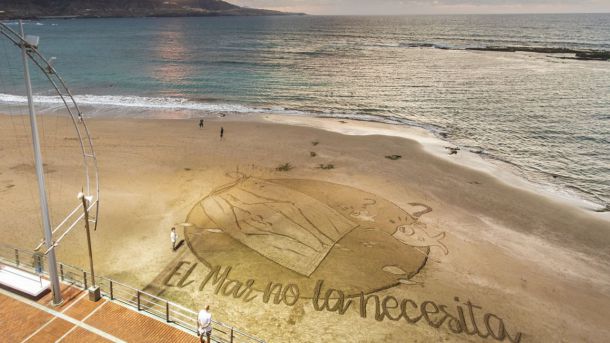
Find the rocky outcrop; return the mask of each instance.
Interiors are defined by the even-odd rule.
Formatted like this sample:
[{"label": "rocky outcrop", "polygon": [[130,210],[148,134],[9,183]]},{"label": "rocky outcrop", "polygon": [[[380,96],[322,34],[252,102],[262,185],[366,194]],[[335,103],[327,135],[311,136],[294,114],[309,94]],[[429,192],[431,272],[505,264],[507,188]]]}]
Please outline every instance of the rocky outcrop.
[{"label": "rocky outcrop", "polygon": [[0,19],[12,19],[21,18],[25,19],[63,17],[80,17],[89,18],[112,17],[152,17],[175,16],[246,16],[295,14],[268,10],[240,7],[221,0],[99,0],[1,0],[0,5]]}]

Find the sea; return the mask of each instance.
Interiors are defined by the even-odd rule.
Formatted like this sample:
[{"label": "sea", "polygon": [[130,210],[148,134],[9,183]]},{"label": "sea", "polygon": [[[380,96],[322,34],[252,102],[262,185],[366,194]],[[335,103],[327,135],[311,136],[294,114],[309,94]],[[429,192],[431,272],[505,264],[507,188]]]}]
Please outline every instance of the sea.
[{"label": "sea", "polygon": [[[520,176],[545,188],[589,201],[597,211],[610,211],[610,61],[576,60],[570,53],[477,51],[471,48],[504,47],[610,51],[610,14],[549,14],[541,15],[352,16],[308,16],[84,19],[27,21],[25,33],[40,36],[40,51],[47,57],[56,56],[52,64],[66,81],[87,116],[191,118],[223,115],[280,114],[354,119],[426,128],[448,143],[480,155],[491,162],[505,166]],[[0,36],[0,111],[25,104],[19,51]],[[49,112],[61,107],[50,85],[39,73],[33,76],[38,110]],[[19,29],[15,22],[4,22],[14,29]]]}]

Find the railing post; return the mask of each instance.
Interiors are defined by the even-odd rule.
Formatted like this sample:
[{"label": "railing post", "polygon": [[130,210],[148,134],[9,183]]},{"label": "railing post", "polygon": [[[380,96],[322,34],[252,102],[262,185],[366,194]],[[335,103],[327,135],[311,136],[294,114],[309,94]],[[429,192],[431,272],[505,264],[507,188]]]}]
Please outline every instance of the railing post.
[{"label": "railing post", "polygon": [[63,264],[61,263],[59,264],[60,272],[60,276],[62,281],[64,281],[64,273]]},{"label": "railing post", "polygon": [[17,248],[14,249],[15,253],[15,262],[18,267],[20,265],[19,256],[19,252]]},{"label": "railing post", "polygon": [[139,312],[141,310],[140,295],[140,290],[137,290],[137,308]]},{"label": "railing post", "polygon": [[230,343],[233,343],[234,337],[234,332],[233,327],[231,327],[230,332]]},{"label": "railing post", "polygon": [[113,300],[114,300],[113,291],[113,281],[111,280],[109,280],[110,295],[110,299]]},{"label": "railing post", "polygon": [[87,275],[86,271],[83,271],[83,281],[84,289],[87,289],[88,288],[87,281]]},{"label": "railing post", "polygon": [[166,303],[166,322],[168,322],[169,324],[170,320],[169,303],[167,300]]}]

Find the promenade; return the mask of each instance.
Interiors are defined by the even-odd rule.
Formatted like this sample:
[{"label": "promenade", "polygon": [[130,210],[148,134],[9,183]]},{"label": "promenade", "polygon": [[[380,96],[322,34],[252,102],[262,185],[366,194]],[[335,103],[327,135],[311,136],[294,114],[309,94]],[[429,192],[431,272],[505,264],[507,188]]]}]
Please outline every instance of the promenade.
[{"label": "promenade", "polygon": [[60,306],[51,306],[52,297],[50,292],[37,302],[0,288],[0,330],[0,342],[159,342],[198,342],[198,338],[194,334],[141,312],[139,312],[105,298],[95,302],[90,301],[87,292],[79,288],[62,284],[62,294],[65,302]]}]

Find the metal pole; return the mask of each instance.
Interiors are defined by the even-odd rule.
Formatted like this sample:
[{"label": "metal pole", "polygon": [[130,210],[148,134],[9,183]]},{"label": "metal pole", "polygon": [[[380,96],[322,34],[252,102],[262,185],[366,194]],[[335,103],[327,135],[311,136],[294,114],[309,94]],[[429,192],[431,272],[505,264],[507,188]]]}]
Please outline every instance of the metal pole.
[{"label": "metal pole", "polygon": [[[49,212],[46,194],[46,187],[44,177],[43,165],[39,140],[37,123],[35,114],[28,63],[27,48],[24,43],[21,48],[24,66],[24,72],[28,102],[30,120],[34,152],[35,164],[38,181],[41,211],[44,231],[45,243],[48,253],[48,263],[49,277],[51,282],[53,297],[53,305],[57,306],[63,303],[57,270],[55,251],[53,247],[53,243]],[[25,41],[25,36],[22,21],[20,21],[21,36]]]},{"label": "metal pole", "polygon": [[88,206],[88,202],[85,196],[82,196],[82,199],[84,211],[84,218],[86,231],[88,248],[90,268],[90,272],[92,281],[91,283],[94,289],[96,285],[95,280],[95,276],[94,272],[92,252],[89,221]]}]

